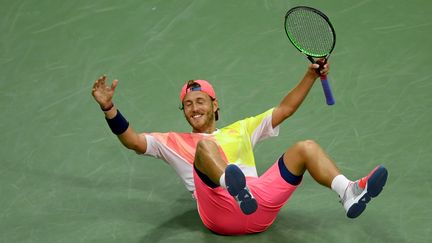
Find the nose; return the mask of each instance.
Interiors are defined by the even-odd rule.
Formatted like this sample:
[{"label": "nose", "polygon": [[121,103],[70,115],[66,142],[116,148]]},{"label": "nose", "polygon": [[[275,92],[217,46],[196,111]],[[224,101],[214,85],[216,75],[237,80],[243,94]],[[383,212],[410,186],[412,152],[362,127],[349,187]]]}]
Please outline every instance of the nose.
[{"label": "nose", "polygon": [[195,113],[198,109],[198,105],[194,104],[196,103],[192,103],[184,107],[185,112],[190,113]]},{"label": "nose", "polygon": [[193,110],[194,112],[199,110],[200,105],[196,103],[192,103],[191,108],[192,112]]}]

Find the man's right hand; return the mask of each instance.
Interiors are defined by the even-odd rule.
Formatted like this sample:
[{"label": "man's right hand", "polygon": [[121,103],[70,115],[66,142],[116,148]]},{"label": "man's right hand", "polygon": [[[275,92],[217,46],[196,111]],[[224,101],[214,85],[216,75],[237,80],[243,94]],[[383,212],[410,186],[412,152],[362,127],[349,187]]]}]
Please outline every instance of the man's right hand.
[{"label": "man's right hand", "polygon": [[107,79],[106,75],[104,75],[100,77],[94,82],[92,93],[93,97],[103,110],[105,110],[113,105],[112,100],[116,88],[118,83],[118,80],[113,80],[113,81],[110,87],[106,83],[106,79]]}]

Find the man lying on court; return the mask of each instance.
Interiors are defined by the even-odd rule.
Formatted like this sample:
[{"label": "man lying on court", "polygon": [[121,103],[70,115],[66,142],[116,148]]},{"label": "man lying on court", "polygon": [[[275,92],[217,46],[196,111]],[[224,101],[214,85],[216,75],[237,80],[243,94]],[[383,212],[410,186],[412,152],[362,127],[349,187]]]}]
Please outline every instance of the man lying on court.
[{"label": "man lying on court", "polygon": [[[304,174],[307,170],[316,182],[330,188],[338,194],[348,217],[356,218],[363,212],[368,202],[382,191],[387,179],[387,171],[382,165],[375,168],[366,176],[356,181],[350,181],[340,172],[334,163],[318,144],[311,140],[301,141],[288,148],[262,176],[258,177],[254,159],[253,148],[257,143],[267,138],[277,136],[279,132],[279,125],[286,119],[295,113],[318,77],[318,64],[310,64],[302,80],[282,100],[277,106],[258,115],[235,122],[223,128],[217,128],[216,123],[219,117],[218,101],[212,85],[204,80],[191,80],[182,87],[180,97],[183,107],[184,116],[192,128],[192,133],[136,133],[111,101],[119,81],[115,80],[108,86],[106,76],[101,77],[93,84],[92,95],[104,112],[108,125],[124,146],[139,153],[162,159],[172,166],[196,200],[199,214],[204,225],[213,232],[226,235],[248,234],[265,231],[273,222],[281,209],[301,182]],[[329,69],[326,63],[320,74],[327,74]]]}]

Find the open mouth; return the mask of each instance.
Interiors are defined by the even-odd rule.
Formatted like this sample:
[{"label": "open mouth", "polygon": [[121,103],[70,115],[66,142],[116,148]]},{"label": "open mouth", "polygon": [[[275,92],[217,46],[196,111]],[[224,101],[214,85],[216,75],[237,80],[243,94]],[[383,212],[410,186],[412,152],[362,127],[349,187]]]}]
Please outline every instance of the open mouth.
[{"label": "open mouth", "polygon": [[190,117],[193,119],[199,119],[204,115],[200,114],[197,114]]}]

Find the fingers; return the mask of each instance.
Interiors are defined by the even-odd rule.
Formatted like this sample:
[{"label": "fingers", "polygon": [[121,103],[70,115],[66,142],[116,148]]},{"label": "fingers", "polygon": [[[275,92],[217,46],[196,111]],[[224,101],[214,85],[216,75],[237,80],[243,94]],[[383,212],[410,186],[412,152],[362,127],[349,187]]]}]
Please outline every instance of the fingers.
[{"label": "fingers", "polygon": [[310,64],[309,67],[313,69],[319,69],[320,65],[316,63],[312,64]]},{"label": "fingers", "polygon": [[325,63],[324,65],[321,65],[317,63],[313,63],[315,64],[311,64],[308,66],[312,69],[316,70],[316,72],[318,72],[317,70],[319,70],[320,75],[327,75],[329,71],[329,63]]},{"label": "fingers", "polygon": [[92,90],[92,94],[94,97],[94,92],[99,88],[99,84],[98,80],[96,80],[93,85]]},{"label": "fingers", "polygon": [[101,86],[103,80],[104,83],[106,78],[106,77],[107,76],[103,75],[101,76],[96,80],[95,81],[93,85],[93,88],[97,88]]},{"label": "fingers", "polygon": [[92,94],[95,98],[95,92],[98,90],[103,89],[105,85],[106,75],[103,75],[99,77],[94,83],[92,89]]},{"label": "fingers", "polygon": [[320,71],[320,74],[323,75],[327,75],[329,72],[329,65],[327,62],[322,68]]},{"label": "fingers", "polygon": [[318,61],[312,64],[309,64],[307,73],[308,72],[311,75],[316,77],[316,78],[320,76],[324,76],[328,75],[329,71],[329,65],[324,59],[324,62],[319,62],[323,60],[318,60]]},{"label": "fingers", "polygon": [[105,74],[101,76],[98,80],[98,81],[101,85],[105,85],[105,82],[107,77]]},{"label": "fingers", "polygon": [[97,89],[101,87],[104,87],[105,86],[105,82],[107,78],[107,76],[105,75],[100,76],[96,81],[95,81],[93,85],[93,89]]},{"label": "fingers", "polygon": [[116,79],[114,80],[113,81],[113,82],[111,86],[111,90],[114,92],[117,86],[118,82],[118,80]]},{"label": "fingers", "polygon": [[109,87],[106,83],[107,79],[107,76],[105,75],[101,75],[94,83],[92,89],[92,95],[94,96],[96,91],[99,91],[104,93],[109,92],[114,92],[118,84],[118,80],[117,79],[113,80],[112,84]]}]

